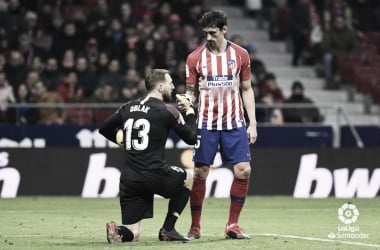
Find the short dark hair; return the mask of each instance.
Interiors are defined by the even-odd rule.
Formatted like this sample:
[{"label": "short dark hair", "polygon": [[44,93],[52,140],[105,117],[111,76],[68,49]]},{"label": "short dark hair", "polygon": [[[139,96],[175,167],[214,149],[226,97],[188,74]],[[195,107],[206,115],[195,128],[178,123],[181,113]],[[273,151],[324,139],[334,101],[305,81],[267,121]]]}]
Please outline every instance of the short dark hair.
[{"label": "short dark hair", "polygon": [[170,73],[169,72],[169,71],[165,69],[153,69],[152,71],[148,73],[145,79],[145,85],[147,90],[149,91],[153,89],[156,85],[158,82],[165,81],[165,75]]},{"label": "short dark hair", "polygon": [[216,27],[222,30],[223,26],[227,25],[227,17],[222,11],[218,10],[211,10],[213,11],[209,11],[202,14],[200,19],[199,20],[199,24],[200,24],[202,28],[211,27]]},{"label": "short dark hair", "polygon": [[296,88],[300,88],[302,91],[304,88],[303,84],[299,81],[294,81],[292,85],[291,89],[293,92]]}]

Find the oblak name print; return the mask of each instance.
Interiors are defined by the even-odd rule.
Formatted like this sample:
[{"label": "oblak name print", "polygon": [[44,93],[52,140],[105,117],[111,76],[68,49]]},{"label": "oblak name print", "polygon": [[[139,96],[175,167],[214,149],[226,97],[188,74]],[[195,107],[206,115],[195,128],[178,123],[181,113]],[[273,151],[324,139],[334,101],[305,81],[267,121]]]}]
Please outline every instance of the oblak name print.
[{"label": "oblak name print", "polygon": [[143,105],[134,105],[130,107],[130,112],[141,112],[148,113],[148,112],[150,109],[150,107]]}]

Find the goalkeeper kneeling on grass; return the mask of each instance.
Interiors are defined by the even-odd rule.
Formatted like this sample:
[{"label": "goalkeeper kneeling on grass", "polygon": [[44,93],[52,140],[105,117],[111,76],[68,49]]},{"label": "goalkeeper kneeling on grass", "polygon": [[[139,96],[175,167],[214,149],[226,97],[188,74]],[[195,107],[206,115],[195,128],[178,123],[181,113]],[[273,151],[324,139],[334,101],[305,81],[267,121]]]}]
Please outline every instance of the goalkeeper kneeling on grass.
[{"label": "goalkeeper kneeling on grass", "polygon": [[139,240],[141,220],[153,217],[153,207],[154,195],[157,194],[169,199],[168,211],[164,222],[158,234],[159,241],[187,241],[191,239],[175,231],[176,222],[188,201],[192,184],[192,175],[180,167],[167,164],[164,155],[169,129],[173,129],[185,142],[191,145],[195,145],[197,140],[196,125],[196,120],[191,102],[187,96],[177,95],[177,101],[181,111],[174,105],[170,103],[174,86],[169,71],[162,69],[154,69],[145,77],[145,83],[148,93],[145,97],[127,102],[101,124],[99,132],[109,140],[118,144],[126,154],[126,162],[121,171],[120,182],[120,203],[122,218],[122,225],[118,226],[115,221],[106,222],[107,238],[108,243],[115,243],[135,241]]}]

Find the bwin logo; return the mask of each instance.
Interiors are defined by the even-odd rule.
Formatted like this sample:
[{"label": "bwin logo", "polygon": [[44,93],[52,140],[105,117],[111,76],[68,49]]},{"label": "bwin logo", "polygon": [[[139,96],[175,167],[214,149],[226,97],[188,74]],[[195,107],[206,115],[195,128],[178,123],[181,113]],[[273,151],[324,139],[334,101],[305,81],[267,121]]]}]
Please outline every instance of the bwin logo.
[{"label": "bwin logo", "polygon": [[[376,196],[380,188],[380,168],[374,169],[371,177],[368,168],[357,168],[352,171],[351,177],[349,177],[349,169],[347,168],[336,169],[332,171],[326,168],[317,167],[317,161],[318,157],[317,154],[302,155],[300,163],[299,170],[293,195],[296,198],[325,198],[329,196],[334,186],[335,198],[351,198],[355,197],[362,198],[372,198]],[[314,192],[310,194],[313,182],[315,182]]]}]

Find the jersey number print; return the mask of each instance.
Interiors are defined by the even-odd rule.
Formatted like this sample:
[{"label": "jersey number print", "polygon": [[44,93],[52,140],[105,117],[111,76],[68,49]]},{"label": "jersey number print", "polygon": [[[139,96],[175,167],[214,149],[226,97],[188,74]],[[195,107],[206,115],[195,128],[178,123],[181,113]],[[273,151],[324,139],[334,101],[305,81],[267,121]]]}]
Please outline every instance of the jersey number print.
[{"label": "jersey number print", "polygon": [[[144,119],[139,119],[135,120],[131,118],[125,122],[124,127],[125,133],[126,139],[125,137],[126,150],[131,150],[132,148],[138,151],[145,150],[148,146],[149,141],[150,123],[148,120]],[[133,129],[138,130],[138,138],[133,140],[132,135],[132,131]]]}]

